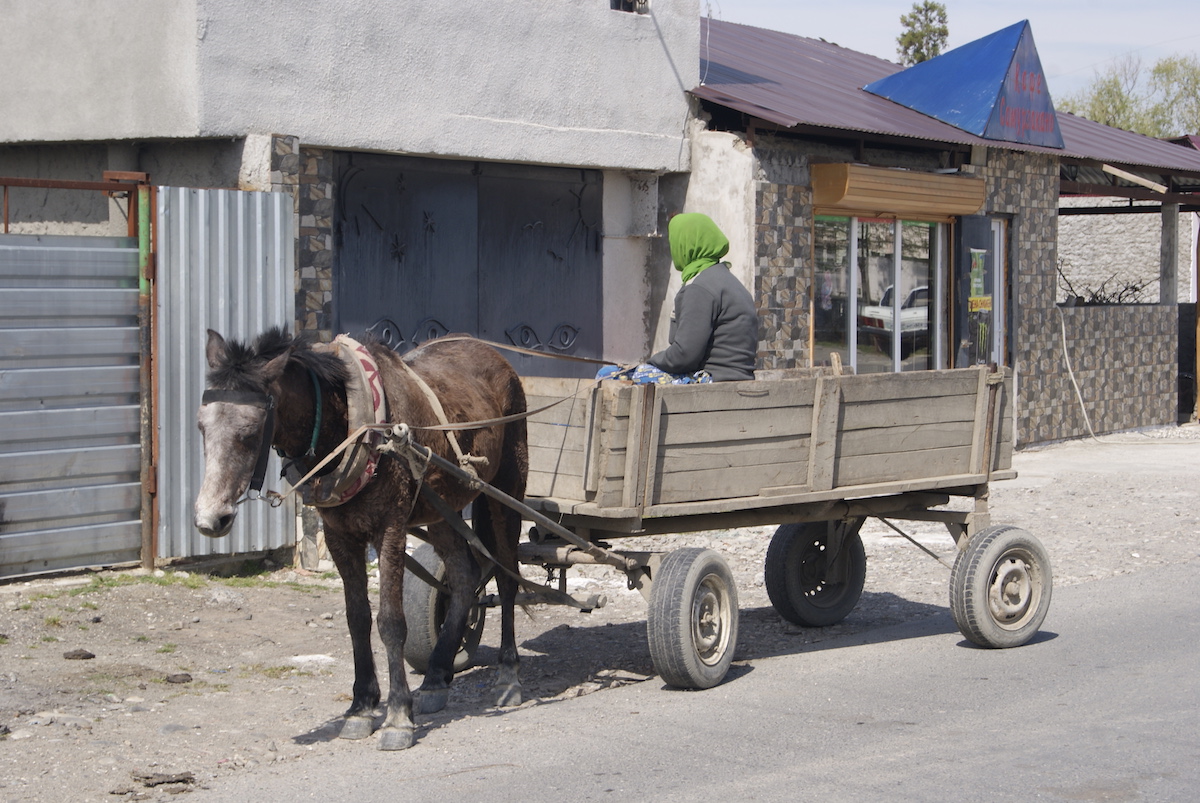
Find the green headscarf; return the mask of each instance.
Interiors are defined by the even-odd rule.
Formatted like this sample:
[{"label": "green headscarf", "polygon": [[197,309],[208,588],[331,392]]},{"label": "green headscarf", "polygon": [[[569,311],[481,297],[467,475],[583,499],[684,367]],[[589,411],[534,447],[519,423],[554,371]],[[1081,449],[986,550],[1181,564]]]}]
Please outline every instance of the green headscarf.
[{"label": "green headscarf", "polygon": [[698,213],[682,213],[671,218],[668,225],[668,234],[671,254],[675,268],[682,272],[682,280],[685,284],[706,268],[718,262],[729,251],[729,241],[712,220],[706,215]]}]

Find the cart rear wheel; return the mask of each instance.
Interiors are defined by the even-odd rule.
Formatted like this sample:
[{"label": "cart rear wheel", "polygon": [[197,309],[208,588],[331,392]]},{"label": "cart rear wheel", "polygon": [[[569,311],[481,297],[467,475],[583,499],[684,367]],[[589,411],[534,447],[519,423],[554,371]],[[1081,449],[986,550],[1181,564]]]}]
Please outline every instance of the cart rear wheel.
[{"label": "cart rear wheel", "polygon": [[[428,670],[429,661],[444,621],[449,600],[447,596],[410,573],[405,579],[403,590],[404,607],[408,630],[404,648],[405,659],[415,672],[423,674]],[[453,669],[456,674],[473,665],[475,653],[481,640],[485,622],[486,609],[477,605],[469,613],[463,643],[455,656]],[[416,561],[438,580],[443,581],[445,574],[444,565],[430,544],[422,543],[406,559]]]},{"label": "cart rear wheel", "polygon": [[717,685],[725,676],[732,661],[737,639],[738,607],[736,590],[732,574],[725,560],[711,549],[683,548],[665,555],[655,573],[651,590],[647,622],[649,649],[656,669],[665,683],[679,688],[704,689]]},{"label": "cart rear wheel", "polygon": [[1007,648],[1023,645],[1038,631],[1048,611],[1052,589],[1052,573],[1047,553],[1038,539],[1022,529],[1008,526],[994,526],[976,533],[958,555],[951,575],[950,590],[951,611],[957,625],[965,637],[979,646],[994,648]]},{"label": "cart rear wheel", "polygon": [[[769,599],[776,610],[787,621],[806,627],[829,626],[842,620],[854,609],[861,595],[866,575],[866,555],[859,533],[864,519],[857,518],[847,521],[823,521],[783,525],[778,528],[768,548],[765,565],[765,584]],[[833,550],[840,541],[840,549]]]}]

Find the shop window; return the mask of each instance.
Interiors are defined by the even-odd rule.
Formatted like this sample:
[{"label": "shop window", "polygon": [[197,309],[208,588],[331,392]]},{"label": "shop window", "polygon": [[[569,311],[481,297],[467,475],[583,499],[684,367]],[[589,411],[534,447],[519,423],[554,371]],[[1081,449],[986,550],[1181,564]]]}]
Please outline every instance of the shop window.
[{"label": "shop window", "polygon": [[947,226],[937,223],[851,217],[818,216],[815,221],[814,359],[817,364],[829,363],[834,352],[858,373],[931,369],[946,366],[945,286]]}]

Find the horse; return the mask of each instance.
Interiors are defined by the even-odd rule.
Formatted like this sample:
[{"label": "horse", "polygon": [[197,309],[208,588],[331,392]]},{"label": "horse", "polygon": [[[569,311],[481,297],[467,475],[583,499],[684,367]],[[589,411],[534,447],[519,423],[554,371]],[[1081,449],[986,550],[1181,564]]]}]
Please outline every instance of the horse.
[{"label": "horse", "polygon": [[[385,404],[391,424],[407,423],[414,441],[448,460],[469,461],[480,479],[516,499],[523,499],[528,469],[525,396],[518,374],[494,348],[465,335],[432,340],[402,357],[376,340],[316,344],[276,327],[263,333],[252,344],[226,340],[218,332],[207,330],[207,389],[197,417],[205,454],[204,480],[195,502],[194,524],[203,535],[216,538],[228,533],[268,444],[307,475],[342,446],[363,402],[362,386],[374,391],[374,410]],[[501,603],[502,631],[495,687],[499,707],[521,704],[514,620],[521,516],[433,465],[420,466],[393,453],[357,447],[354,467],[367,466],[360,481],[325,488],[323,497],[312,499],[323,522],[327,547],[342,579],[355,669],[352,703],[342,716],[341,739],[363,739],[372,735],[381,697],[371,643],[372,616],[367,589],[367,546],[378,553],[380,583],[377,627],[388,661],[389,688],[377,746],[384,750],[406,749],[414,743],[414,697],[407,684],[403,653],[407,632],[403,603],[407,535],[412,531],[431,543],[443,563],[450,596],[445,619],[415,697],[416,713],[433,713],[446,706],[457,654],[483,574],[466,541],[438,514],[419,487],[424,484],[457,512],[472,504],[474,532],[500,568],[495,572]],[[432,428],[445,423],[486,422],[486,426],[450,433]],[[328,465],[317,472],[315,487],[332,479]]]}]

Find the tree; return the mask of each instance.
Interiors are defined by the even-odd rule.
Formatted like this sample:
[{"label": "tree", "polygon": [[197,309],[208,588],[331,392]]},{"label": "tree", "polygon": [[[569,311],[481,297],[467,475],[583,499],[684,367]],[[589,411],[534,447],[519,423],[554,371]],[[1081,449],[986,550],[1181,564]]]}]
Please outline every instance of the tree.
[{"label": "tree", "polygon": [[902,33],[897,39],[900,63],[909,66],[934,58],[941,53],[948,39],[947,12],[944,4],[930,0],[925,0],[919,3],[914,3],[910,13],[901,15],[900,21],[904,29]]},{"label": "tree", "polygon": [[1103,124],[1156,137],[1164,137],[1200,133],[1200,58],[1193,54],[1172,56],[1158,61],[1148,72],[1139,58],[1130,55],[1117,60],[1080,92],[1065,98],[1058,106],[1064,110]]}]

